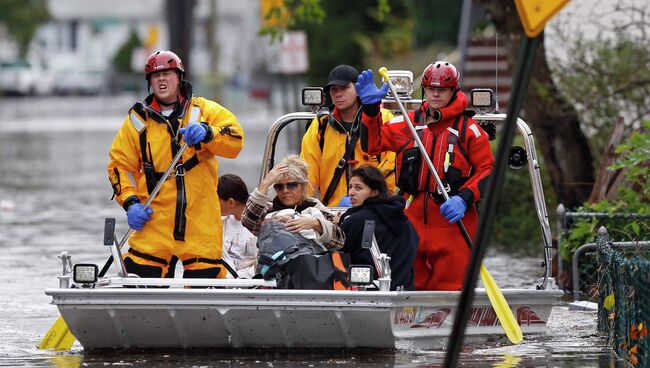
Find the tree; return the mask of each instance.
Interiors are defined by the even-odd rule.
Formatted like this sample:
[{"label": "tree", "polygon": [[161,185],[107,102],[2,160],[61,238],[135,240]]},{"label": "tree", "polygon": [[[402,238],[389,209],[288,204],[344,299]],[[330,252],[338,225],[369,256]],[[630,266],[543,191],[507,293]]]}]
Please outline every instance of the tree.
[{"label": "tree", "polygon": [[366,67],[366,60],[373,57],[409,53],[412,47],[413,23],[409,15],[408,0],[394,1],[389,4],[387,0],[362,0],[351,2],[304,0],[286,0],[272,2],[260,33],[271,35],[274,39],[280,36],[285,29],[302,29],[307,32],[309,43],[309,58],[315,67],[308,72],[307,77],[312,83],[323,84],[332,68],[341,63],[352,65],[360,69]]},{"label": "tree", "polygon": [[9,32],[15,39],[18,45],[20,57],[24,57],[27,53],[28,47],[38,27],[42,24],[50,20],[50,15],[45,0],[3,0],[2,5],[2,10],[0,13],[0,22],[5,24]]},{"label": "tree", "polygon": [[[542,41],[541,46],[537,51],[528,92],[524,101],[524,113],[527,120],[534,128],[550,178],[553,189],[560,201],[570,208],[576,207],[589,198],[594,180],[593,160],[587,137],[581,129],[581,123],[576,109],[559,91],[551,77],[551,73],[546,59],[544,46]],[[515,65],[523,32],[513,1],[509,0],[505,4],[499,0],[476,0],[477,4],[483,7],[499,33],[509,45],[509,57],[511,65]],[[269,16],[284,19],[284,23],[270,27],[275,30],[292,26],[297,22],[313,20],[320,23],[325,17],[325,13],[317,0],[285,0],[280,6],[274,8],[269,12]],[[379,21],[387,16],[386,9],[392,11],[386,0],[377,0],[377,12]],[[318,60],[319,65],[325,66],[329,62],[333,66],[335,61],[328,59],[319,59],[310,54],[310,60]],[[354,38],[355,33],[347,28],[337,28],[346,30],[346,38]],[[340,5],[349,11],[351,3]],[[327,49],[331,44],[324,44],[319,46]],[[363,2],[365,7],[375,2]],[[409,20],[404,18],[405,24],[409,24]],[[333,9],[327,8],[327,15]],[[390,18],[400,18],[394,14]],[[384,43],[376,43],[380,48]],[[343,62],[338,58],[337,63]],[[359,12],[355,17],[359,19]]]},{"label": "tree", "polygon": [[[581,123],[575,108],[559,91],[551,77],[551,73],[547,62],[542,33],[542,41],[536,53],[529,87],[523,105],[524,113],[527,121],[533,128],[550,177],[552,186],[559,201],[569,208],[576,207],[589,198],[594,180],[593,160],[587,137],[581,129]],[[508,52],[511,65],[516,65],[520,42],[524,33],[513,1],[487,0],[476,0],[476,3],[485,9],[489,18],[495,26],[498,32],[509,46]]]},{"label": "tree", "polygon": [[118,50],[112,59],[112,63],[116,71],[123,73],[129,74],[133,74],[131,63],[131,59],[134,49],[141,47],[142,45],[135,31],[131,31],[129,38]]},{"label": "tree", "polygon": [[[639,127],[643,118],[650,118],[650,37],[650,13],[643,7],[628,0],[616,4],[613,10],[595,6],[585,15],[583,10],[577,15],[578,9],[573,8],[562,13],[553,25],[555,33],[562,36],[560,41],[566,46],[566,55],[557,53],[550,56],[549,61],[553,62],[553,73],[559,89],[572,101],[581,118],[583,130],[589,133],[591,146],[594,152],[600,155],[612,131],[613,124],[620,116],[624,123],[623,137],[629,136],[632,130]],[[581,16],[598,29],[597,33],[586,36],[582,33],[573,31],[576,16]]]},{"label": "tree", "polygon": [[[417,48],[425,47],[434,42],[440,42],[452,45],[456,45],[457,41],[461,15],[462,1],[432,0],[411,0],[412,14],[415,21],[415,26],[413,32],[413,40]],[[444,15],[442,15],[441,9],[444,9]]]}]

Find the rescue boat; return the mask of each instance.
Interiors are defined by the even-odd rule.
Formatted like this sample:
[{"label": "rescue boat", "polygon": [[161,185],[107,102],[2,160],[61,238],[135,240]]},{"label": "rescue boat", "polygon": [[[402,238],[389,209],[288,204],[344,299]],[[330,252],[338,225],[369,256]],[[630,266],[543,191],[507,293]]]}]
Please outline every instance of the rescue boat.
[{"label": "rescue boat", "polygon": [[[97,265],[82,264],[72,265],[68,252],[62,252],[63,273],[59,278],[59,287],[45,290],[57,307],[70,330],[85,349],[176,348],[233,348],[266,347],[307,348],[357,347],[430,349],[444,347],[451,332],[460,291],[388,291],[390,272],[385,254],[380,254],[375,247],[375,265],[381,277],[377,280],[360,281],[358,290],[295,290],[277,289],[275,281],[259,279],[156,279],[137,278],[127,274],[121,261],[115,262],[115,274],[99,278]],[[551,310],[563,293],[555,288],[551,273],[551,234],[533,136],[528,126],[522,119],[517,119],[517,128],[525,145],[518,153],[520,162],[527,161],[533,197],[542,235],[542,261],[544,272],[535,288],[501,289],[524,335],[545,333]],[[467,343],[505,335],[484,288],[478,287],[465,333]],[[312,112],[296,112],[283,115],[269,128],[260,178],[274,165],[275,148],[280,131],[291,123],[312,121],[322,103],[322,88],[303,89],[303,102],[313,107]],[[500,124],[507,116],[491,111],[476,102],[488,99],[492,105],[495,99],[490,90],[482,89],[472,93],[472,100],[479,113],[473,118],[481,124]],[[108,239],[115,259],[120,259],[119,243]],[[407,105],[416,106],[420,103],[406,94],[404,100]],[[396,102],[389,97],[383,103],[387,107]],[[362,272],[351,277],[368,277]]]}]

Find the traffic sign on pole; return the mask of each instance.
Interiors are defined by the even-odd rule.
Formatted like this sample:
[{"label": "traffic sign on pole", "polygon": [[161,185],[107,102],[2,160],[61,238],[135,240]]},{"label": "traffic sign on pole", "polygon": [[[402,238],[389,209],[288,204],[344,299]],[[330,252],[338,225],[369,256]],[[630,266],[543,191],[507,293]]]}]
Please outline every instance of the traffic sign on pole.
[{"label": "traffic sign on pole", "polygon": [[533,38],[537,36],[544,29],[545,25],[556,13],[560,11],[563,6],[567,4],[570,0],[515,0],[515,4],[525,32],[528,37]]}]

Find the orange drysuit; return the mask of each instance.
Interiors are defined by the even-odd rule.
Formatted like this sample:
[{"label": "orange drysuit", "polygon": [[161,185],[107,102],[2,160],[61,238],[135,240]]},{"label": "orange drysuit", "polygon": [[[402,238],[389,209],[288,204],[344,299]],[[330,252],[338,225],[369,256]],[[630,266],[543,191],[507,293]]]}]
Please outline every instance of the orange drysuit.
[{"label": "orange drysuit", "polygon": [[[397,116],[386,124],[382,124],[380,115],[368,116],[364,113],[361,134],[362,147],[370,154],[388,151],[396,151],[397,176],[398,186],[412,196],[406,214],[415,227],[420,239],[414,266],[416,290],[461,290],[469,258],[471,252],[456,223],[450,224],[439,212],[444,199],[426,163],[420,154],[406,120],[403,116]],[[467,210],[462,220],[472,239],[477,228],[478,216],[475,205],[480,198],[494,163],[487,133],[465,111],[468,98],[459,90],[448,106],[439,110],[441,117],[435,122],[431,116],[427,116],[427,102],[423,104],[418,111],[410,112],[409,115],[439,176],[443,181],[449,196],[458,195],[466,202]]]}]

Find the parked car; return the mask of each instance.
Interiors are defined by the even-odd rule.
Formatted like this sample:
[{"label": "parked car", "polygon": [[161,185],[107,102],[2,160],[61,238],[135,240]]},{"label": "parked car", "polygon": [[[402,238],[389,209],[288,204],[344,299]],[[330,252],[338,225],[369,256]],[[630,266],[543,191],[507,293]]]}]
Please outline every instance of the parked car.
[{"label": "parked car", "polygon": [[0,63],[0,93],[7,95],[44,95],[52,93],[53,89],[53,76],[44,65],[36,62],[32,63],[23,59],[14,60]]},{"label": "parked car", "polygon": [[52,58],[50,62],[50,67],[54,74],[54,93],[61,95],[96,95],[108,93],[109,88],[109,78],[107,68],[101,66],[95,63],[92,63],[85,60],[79,61],[79,59],[70,55],[60,55],[62,56]]}]

